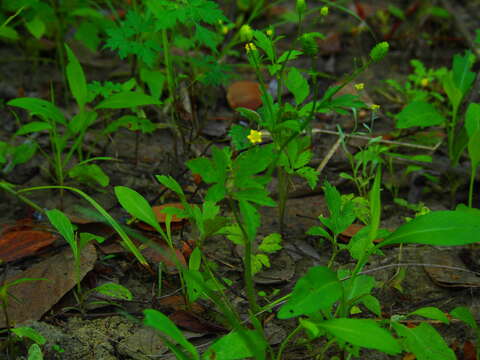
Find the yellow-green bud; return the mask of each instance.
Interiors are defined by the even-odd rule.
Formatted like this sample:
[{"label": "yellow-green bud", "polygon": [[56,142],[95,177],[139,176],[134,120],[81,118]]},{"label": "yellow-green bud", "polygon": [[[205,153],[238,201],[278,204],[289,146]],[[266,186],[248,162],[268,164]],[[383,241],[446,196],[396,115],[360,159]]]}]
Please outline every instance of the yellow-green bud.
[{"label": "yellow-green bud", "polygon": [[253,31],[251,27],[249,25],[245,24],[240,28],[239,32],[240,38],[242,42],[247,42],[252,40],[253,36]]},{"label": "yellow-green bud", "polygon": [[320,10],[320,15],[323,16],[327,16],[329,12],[329,7],[327,6],[323,6]]}]

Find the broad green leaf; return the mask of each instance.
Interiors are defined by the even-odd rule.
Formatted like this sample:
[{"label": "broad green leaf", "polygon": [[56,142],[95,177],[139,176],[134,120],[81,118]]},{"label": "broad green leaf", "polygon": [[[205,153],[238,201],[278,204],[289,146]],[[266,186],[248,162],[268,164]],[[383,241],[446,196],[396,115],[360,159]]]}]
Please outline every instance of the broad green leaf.
[{"label": "broad green leaf", "polygon": [[470,309],[466,307],[462,306],[454,308],[451,312],[450,311],[451,316],[460,320],[467,324],[470,328],[474,329],[478,329],[478,325]]},{"label": "broad green leaf", "polygon": [[155,99],[159,99],[161,96],[166,78],[163,72],[159,70],[150,70],[146,68],[141,68],[140,73],[141,80],[146,83],[149,89],[150,93]]},{"label": "broad green leaf", "polygon": [[114,94],[97,105],[95,109],[119,109],[130,108],[139,106],[154,105],[159,105],[162,103],[153,97],[140,92],[129,91]]},{"label": "broad green leaf", "polygon": [[392,244],[407,243],[413,243],[440,246],[454,246],[470,244],[480,241],[480,210],[476,209],[459,209],[452,211],[436,211],[420,216],[401,226],[395,231],[385,238],[383,242],[378,245],[379,247]]},{"label": "broad green leaf", "polygon": [[418,126],[423,127],[445,124],[446,120],[435,108],[434,106],[426,102],[417,101],[411,103],[404,107],[400,113],[396,115],[397,122],[396,123],[396,127],[400,129],[404,129]]},{"label": "broad green leaf", "polygon": [[195,248],[190,255],[189,260],[189,269],[192,270],[200,270],[201,260],[201,252],[199,247],[195,247]]},{"label": "broad green leaf", "polygon": [[40,347],[36,342],[29,347],[28,354],[28,360],[42,360],[44,359],[42,351]]},{"label": "broad green leaf", "polygon": [[476,103],[470,103],[468,106],[466,113],[465,120],[465,127],[469,138],[474,134],[477,129],[480,129],[480,104]]},{"label": "broad green leaf", "polygon": [[455,360],[456,357],[453,351],[447,345],[444,340],[430,324],[426,323],[421,323],[418,327],[410,328],[396,322],[392,322],[393,327],[399,336],[403,337],[405,340],[402,344],[405,350],[414,354],[418,360],[436,360],[440,359],[445,360]]},{"label": "broad green leaf", "polygon": [[457,110],[460,105],[461,101],[462,101],[463,95],[462,91],[458,88],[454,81],[452,72],[448,72],[443,78],[442,85],[444,90],[447,95],[454,110],[455,111]]},{"label": "broad green leaf", "polygon": [[379,300],[375,297],[371,295],[366,295],[361,298],[360,301],[365,307],[373,313],[378,316],[381,316],[381,306]]},{"label": "broad green leaf", "polygon": [[297,282],[290,298],[279,310],[278,315],[279,319],[285,319],[313,313],[323,309],[328,309],[340,298],[343,292],[343,288],[341,283],[338,279],[336,273],[326,267],[321,266],[317,266],[309,269],[306,275],[300,278]]},{"label": "broad green leaf", "polygon": [[66,67],[66,74],[69,85],[70,90],[81,110],[86,105],[88,93],[87,92],[87,84],[84,72],[78,60],[73,52],[67,44],[65,44],[66,54],[67,52],[68,63]]},{"label": "broad green leaf", "polygon": [[55,228],[65,239],[69,244],[71,246],[75,256],[77,255],[77,245],[75,239],[74,233],[74,229],[72,224],[68,217],[61,211],[57,209],[47,210],[46,214],[50,222]]},{"label": "broad green leaf", "polygon": [[361,296],[370,294],[376,283],[375,278],[367,275],[360,275],[353,278],[348,279],[343,282],[344,291],[345,295],[344,294],[345,301],[355,301],[351,303],[352,305],[358,302]]},{"label": "broad green leaf", "polygon": [[165,335],[171,338],[185,349],[192,355],[195,360],[199,360],[200,357],[194,345],[193,345],[187,340],[183,334],[171,320],[166,316],[160,312],[152,309],[147,309],[143,311],[145,316],[144,320],[144,324],[153,328],[159,331]]},{"label": "broad green leaf", "polygon": [[36,39],[40,39],[44,34],[46,29],[46,26],[44,22],[39,16],[35,16],[34,18],[29,21],[26,22],[25,25],[29,31]]},{"label": "broad green leaf", "polygon": [[14,136],[19,136],[42,131],[47,130],[51,130],[52,126],[47,122],[34,121],[26,124],[20,127],[20,129],[15,132]]},{"label": "broad green leaf", "polygon": [[0,26],[0,38],[5,38],[10,40],[14,40],[14,41],[19,39],[19,37],[18,33],[14,28],[7,26],[3,25],[5,26]]},{"label": "broad green leaf", "polygon": [[310,90],[308,82],[303,76],[297,68],[293,67],[289,72],[285,83],[288,89],[294,96],[296,105],[299,105],[306,99],[310,92]]},{"label": "broad green leaf", "polygon": [[81,232],[79,236],[79,251],[81,252],[86,245],[91,241],[94,240],[98,242],[99,243],[105,242],[105,238],[101,236],[94,234],[86,232]]},{"label": "broad green leaf", "polygon": [[265,146],[256,146],[240,154],[234,162],[233,166],[236,177],[241,178],[247,176],[258,174],[266,169],[273,159],[273,148],[270,144]]},{"label": "broad green leaf", "polygon": [[470,51],[465,51],[464,56],[458,54],[454,55],[453,61],[452,68],[453,79],[455,83],[457,88],[462,92],[462,96],[466,96],[465,95],[471,87],[475,79],[475,73],[470,70],[475,60],[475,58]]},{"label": "broad green leaf", "polygon": [[33,115],[39,116],[45,120],[52,120],[63,125],[67,125],[65,118],[62,112],[56,106],[49,102],[41,99],[24,97],[11,100],[7,104],[11,106],[22,108],[28,111]]},{"label": "broad green leaf", "polygon": [[82,183],[93,186],[98,185],[102,187],[105,187],[109,185],[109,178],[107,174],[101,169],[101,167],[95,164],[81,164],[72,168],[68,173],[69,176],[73,178]]},{"label": "broad green leaf", "polygon": [[391,355],[400,353],[402,350],[396,339],[386,330],[378,325],[374,320],[364,319],[338,318],[317,323],[317,326],[325,330],[336,337],[342,340],[361,347],[379,350],[383,352]]},{"label": "broad green leaf", "polygon": [[[257,331],[251,330],[247,330],[241,334],[235,330],[217,340],[206,352],[202,357],[205,360],[211,359],[222,360],[235,360],[251,358],[255,356],[256,351],[265,352],[267,344],[261,335],[259,335]],[[245,336],[248,336],[256,350],[254,353],[245,342]]]},{"label": "broad green leaf", "polygon": [[468,153],[472,163],[472,167],[475,169],[480,163],[480,127],[476,129],[476,130],[470,137],[469,135],[469,139],[467,147],[468,149]]},{"label": "broad green leaf", "polygon": [[419,309],[418,309],[413,312],[411,312],[408,316],[414,315],[418,315],[427,318],[440,321],[448,325],[449,321],[449,320],[445,313],[439,309],[435,307],[424,307]]},{"label": "broad green leaf", "polygon": [[103,295],[116,299],[131,301],[133,298],[133,296],[129,289],[119,284],[113,283],[105,283],[93,289],[95,291]]},{"label": "broad green leaf", "polygon": [[44,336],[36,330],[30,327],[26,326],[22,326],[20,327],[13,328],[12,327],[11,332],[21,338],[27,338],[33,341],[37,344],[42,345],[46,343],[46,340]]},{"label": "broad green leaf", "polygon": [[331,237],[331,236],[323,227],[319,226],[312,226],[307,232],[308,235],[319,236],[326,237],[324,238],[330,239]]},{"label": "broad green leaf", "polygon": [[[38,148],[37,144],[35,142],[27,141],[22,144],[18,146],[14,147],[12,157],[12,166],[25,163],[31,159],[35,154]],[[5,172],[7,172],[12,169],[6,169]]]},{"label": "broad green leaf", "polygon": [[146,201],[144,197],[134,190],[127,187],[121,186],[116,186],[114,189],[115,194],[119,202],[124,209],[131,215],[148,224],[160,233],[164,231],[162,231],[150,204]]}]

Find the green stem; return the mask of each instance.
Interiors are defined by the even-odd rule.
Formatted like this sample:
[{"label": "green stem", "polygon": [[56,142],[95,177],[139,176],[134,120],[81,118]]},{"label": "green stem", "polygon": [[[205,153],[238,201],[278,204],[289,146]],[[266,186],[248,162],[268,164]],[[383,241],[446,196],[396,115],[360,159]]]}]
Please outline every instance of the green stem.
[{"label": "green stem", "polygon": [[11,188],[11,187],[4,183],[0,182],[0,188],[1,188],[7,192],[21,200],[23,202],[37,211],[42,214],[45,214],[45,211],[39,206],[26,197],[20,194]]},{"label": "green stem", "polygon": [[470,181],[469,188],[468,205],[470,208],[472,207],[473,199],[474,183],[476,171],[477,165],[472,163],[471,170]]},{"label": "green stem", "polygon": [[291,339],[301,331],[303,330],[303,326],[302,325],[298,325],[285,339],[281,344],[278,352],[276,358],[276,360],[281,360],[283,352],[286,346],[291,340]]},{"label": "green stem", "polygon": [[249,304],[250,310],[252,314],[256,314],[260,309],[257,303],[256,298],[255,290],[253,280],[251,259],[252,255],[252,244],[244,227],[241,220],[239,211],[231,197],[228,198],[228,199],[233,213],[236,221],[240,228],[243,236],[245,245],[244,264],[244,280],[246,289],[247,297]]},{"label": "green stem", "polygon": [[287,198],[288,198],[288,179],[289,177],[284,168],[280,167],[278,169],[278,183],[279,205],[279,214],[280,232],[283,233],[284,229],[285,214]]}]

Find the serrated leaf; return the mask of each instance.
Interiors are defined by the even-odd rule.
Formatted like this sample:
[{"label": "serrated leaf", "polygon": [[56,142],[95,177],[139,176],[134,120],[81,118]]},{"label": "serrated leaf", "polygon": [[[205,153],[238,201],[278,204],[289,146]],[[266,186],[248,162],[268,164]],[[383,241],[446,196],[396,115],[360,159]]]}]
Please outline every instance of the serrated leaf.
[{"label": "serrated leaf", "polygon": [[293,67],[289,72],[285,83],[290,92],[294,95],[296,105],[299,105],[306,99],[310,92],[310,90],[308,82],[303,76],[297,68]]},{"label": "serrated leaf", "polygon": [[406,350],[413,353],[418,360],[434,360],[438,359],[447,360],[455,360],[456,358],[455,354],[447,345],[443,339],[431,325],[427,323],[421,323],[418,327],[409,328],[401,324],[392,321],[392,325],[398,335],[405,338],[403,345]]},{"label": "serrated leaf", "polygon": [[418,126],[423,127],[445,124],[447,120],[436,110],[434,106],[426,102],[417,101],[411,103],[404,107],[402,111],[396,115],[396,127],[400,129],[404,129]]},{"label": "serrated leaf", "polygon": [[258,248],[258,250],[264,252],[269,253],[273,253],[278,251],[282,249],[282,244],[281,246],[282,239],[281,235],[278,233],[273,233],[263,238],[263,239],[261,243]]}]

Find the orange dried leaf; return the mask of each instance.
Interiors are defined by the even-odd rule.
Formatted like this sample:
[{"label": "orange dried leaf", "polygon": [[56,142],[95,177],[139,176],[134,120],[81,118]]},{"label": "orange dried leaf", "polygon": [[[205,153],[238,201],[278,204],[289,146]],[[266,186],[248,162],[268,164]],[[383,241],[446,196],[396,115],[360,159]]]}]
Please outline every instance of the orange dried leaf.
[{"label": "orange dried leaf", "polygon": [[228,87],[227,94],[227,99],[230,107],[233,109],[240,107],[249,108],[247,109],[255,110],[262,105],[261,94],[259,83],[252,81],[238,81],[233,83]]},{"label": "orange dried leaf", "polygon": [[57,238],[53,233],[45,231],[33,230],[21,230],[17,231],[11,231],[2,235],[0,238],[0,259],[6,262],[17,260],[34,254],[38,251],[52,244]]}]

